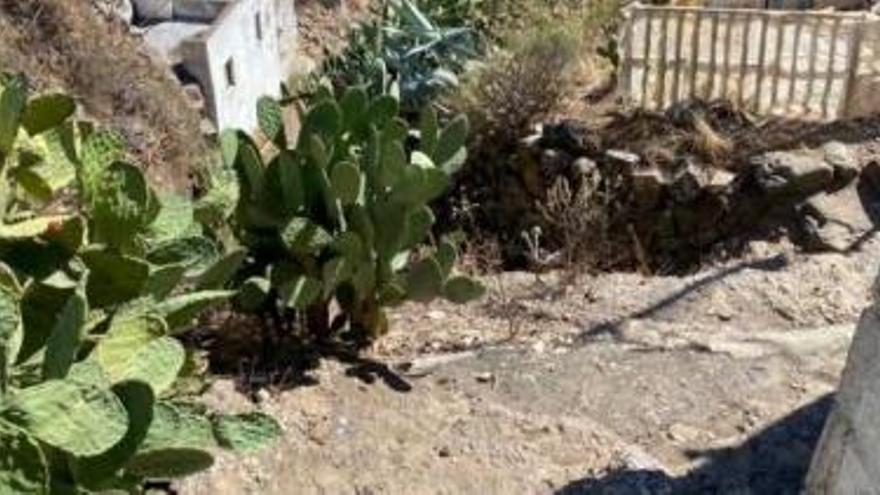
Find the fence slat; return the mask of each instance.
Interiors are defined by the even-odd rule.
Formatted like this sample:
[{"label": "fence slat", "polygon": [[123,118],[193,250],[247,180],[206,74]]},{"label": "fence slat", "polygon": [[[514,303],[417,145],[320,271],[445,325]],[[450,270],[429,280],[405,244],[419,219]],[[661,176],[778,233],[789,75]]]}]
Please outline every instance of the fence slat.
[{"label": "fence slat", "polygon": [[719,14],[713,12],[710,36],[710,67],[708,77],[708,82],[704,98],[708,100],[712,99],[714,91],[715,81],[717,73],[717,43],[719,19]]},{"label": "fence slat", "polygon": [[746,42],[749,38],[750,34],[752,19],[752,14],[748,12],[745,16],[745,21],[743,31],[743,40],[747,40],[741,44],[741,53],[739,70],[739,74],[737,94],[737,102],[741,107],[744,102],[749,49],[750,43]]},{"label": "fence slat", "polygon": [[652,22],[652,16],[650,11],[645,11],[645,39],[643,60],[642,81],[640,104],[644,107],[648,107],[648,96],[651,64],[650,60],[652,36],[651,34]]},{"label": "fence slat", "polygon": [[793,52],[791,56],[790,72],[788,93],[785,106],[786,110],[790,110],[791,106],[794,102],[797,77],[796,76],[798,61],[798,56],[800,49],[801,37],[805,17],[801,17],[796,20],[793,44]]},{"label": "fence slat", "polygon": [[684,13],[676,13],[677,22],[676,22],[675,45],[675,69],[674,78],[672,84],[672,88],[671,103],[674,104],[680,102],[680,81],[682,70],[682,45],[683,27],[686,18]]},{"label": "fence slat", "polygon": [[818,40],[821,34],[821,29],[824,19],[816,18],[813,27],[811,35],[808,59],[809,63],[808,78],[807,88],[803,104],[805,114],[809,112],[810,102],[814,94],[817,65]]},{"label": "fence slat", "polygon": [[759,112],[761,110],[762,90],[763,83],[765,72],[766,46],[769,18],[768,16],[761,16],[761,24],[760,39],[758,49],[759,58],[758,65],[758,72],[755,86],[754,97],[754,110]]},{"label": "fence slat", "polygon": [[729,80],[730,76],[731,58],[732,32],[734,27],[735,13],[730,13],[727,20],[724,43],[724,52],[723,56],[724,62],[722,76],[722,83],[721,98],[728,98]]},{"label": "fence slat", "polygon": [[691,38],[690,69],[689,80],[689,94],[691,99],[695,98],[697,93],[697,77],[699,58],[699,53],[701,30],[701,26],[702,18],[701,13],[697,11],[694,16],[694,26]]},{"label": "fence slat", "polygon": [[855,85],[860,63],[860,58],[862,42],[864,31],[864,27],[861,23],[854,25],[851,35],[849,46],[849,54],[847,62],[847,75],[844,88],[844,94],[841,100],[841,106],[839,110],[839,114],[846,117],[852,116],[854,113],[852,106],[852,96],[856,89]]},{"label": "fence slat", "polygon": [[[828,118],[830,111],[830,99],[832,87],[834,80],[834,64],[836,57],[836,43],[829,43],[828,56],[828,61],[826,69],[825,87],[822,98],[822,118]],[[842,20],[837,18],[833,21],[830,39],[836,41]]]},{"label": "fence slat", "polygon": [[668,28],[670,13],[667,11],[663,13],[661,21],[661,31],[659,39],[659,44],[660,54],[658,66],[658,71],[655,99],[656,108],[660,109],[664,108],[665,101],[666,79],[667,73],[666,73],[668,49]]},{"label": "fence slat", "polygon": [[624,11],[625,21],[621,42],[621,52],[623,55],[623,62],[621,66],[621,75],[618,83],[624,94],[627,99],[631,98],[634,90],[634,85],[632,69],[632,61],[634,57],[634,45],[633,41],[635,26],[635,18],[638,11],[627,9]]},{"label": "fence slat", "polygon": [[779,84],[779,79],[782,62],[782,47],[785,29],[785,18],[779,17],[777,21],[775,44],[775,52],[772,83],[771,86],[771,94],[770,107],[771,111],[775,108],[778,100]]}]

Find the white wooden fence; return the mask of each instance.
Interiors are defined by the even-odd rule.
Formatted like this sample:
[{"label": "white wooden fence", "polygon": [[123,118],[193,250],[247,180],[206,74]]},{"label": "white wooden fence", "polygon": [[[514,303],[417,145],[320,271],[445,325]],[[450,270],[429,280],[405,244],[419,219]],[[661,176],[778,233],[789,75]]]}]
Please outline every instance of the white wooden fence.
[{"label": "white wooden fence", "polygon": [[814,11],[786,11],[684,7],[660,7],[635,4],[628,7],[620,44],[621,54],[620,90],[634,104],[645,108],[662,109],[682,100],[726,98],[760,114],[773,114],[799,118],[827,120],[862,115],[880,110],[880,74],[878,18],[867,13],[841,13]]}]

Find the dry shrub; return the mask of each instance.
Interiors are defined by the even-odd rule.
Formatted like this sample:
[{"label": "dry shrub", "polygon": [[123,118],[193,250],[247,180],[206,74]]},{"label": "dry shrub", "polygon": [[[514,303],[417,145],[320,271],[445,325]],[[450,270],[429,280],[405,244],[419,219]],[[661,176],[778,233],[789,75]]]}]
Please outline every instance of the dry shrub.
[{"label": "dry shrub", "polygon": [[88,0],[0,0],[0,69],[26,73],[39,90],[63,90],[77,97],[87,115],[122,132],[140,159],[152,180],[163,186],[178,189],[187,188],[192,173],[197,173],[205,154],[206,146],[200,131],[200,114],[189,107],[178,84],[167,70],[158,66],[143,52],[140,41],[130,35],[125,25],[97,14]]}]

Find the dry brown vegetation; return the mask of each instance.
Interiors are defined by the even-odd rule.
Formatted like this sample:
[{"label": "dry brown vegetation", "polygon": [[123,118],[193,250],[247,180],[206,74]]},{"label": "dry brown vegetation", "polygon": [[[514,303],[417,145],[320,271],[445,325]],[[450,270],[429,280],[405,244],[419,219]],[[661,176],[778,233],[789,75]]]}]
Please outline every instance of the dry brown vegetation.
[{"label": "dry brown vegetation", "polygon": [[144,53],[138,40],[129,34],[126,26],[96,14],[88,0],[0,0],[0,67],[8,71],[23,72],[31,78],[32,84],[41,90],[58,89],[76,95],[87,116],[114,128],[123,134],[155,183],[175,189],[183,189],[189,185],[206,156],[206,147],[199,128],[200,118],[198,112],[190,108],[173,76],[157,65]]}]

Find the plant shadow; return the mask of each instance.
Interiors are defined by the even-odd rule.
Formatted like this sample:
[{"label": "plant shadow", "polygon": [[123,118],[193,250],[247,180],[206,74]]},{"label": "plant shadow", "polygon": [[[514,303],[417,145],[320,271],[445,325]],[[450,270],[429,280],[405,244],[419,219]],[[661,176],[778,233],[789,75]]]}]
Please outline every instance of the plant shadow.
[{"label": "plant shadow", "polygon": [[577,480],[556,491],[554,495],[696,495],[711,494],[796,495],[801,493],[814,450],[834,400],[833,394],[828,394],[785,417],[756,434],[740,445],[732,448],[689,451],[687,456],[701,461],[699,466],[682,477],[672,477],[659,470],[622,470],[610,473],[602,477]]}]

